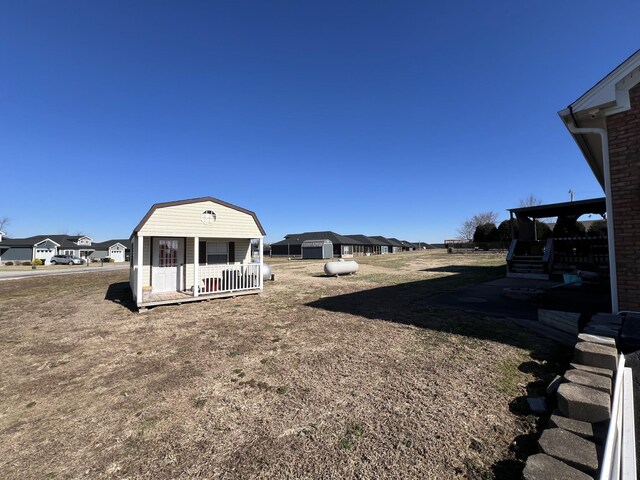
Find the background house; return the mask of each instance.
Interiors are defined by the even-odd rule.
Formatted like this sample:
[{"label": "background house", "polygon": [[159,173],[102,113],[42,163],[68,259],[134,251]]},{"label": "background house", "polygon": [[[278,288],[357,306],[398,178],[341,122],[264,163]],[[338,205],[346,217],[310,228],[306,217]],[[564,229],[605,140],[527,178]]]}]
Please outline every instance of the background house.
[{"label": "background house", "polygon": [[293,234],[287,234],[284,240],[271,244],[271,254],[274,256],[293,256],[297,257],[301,256],[302,243],[307,240],[329,240],[333,245],[333,257],[349,258],[354,256],[354,248],[364,246],[361,242],[353,238],[341,235],[331,231],[321,231],[319,232],[308,232]]},{"label": "background house", "polygon": [[360,234],[354,234],[352,235],[347,235],[348,237],[358,241],[361,243],[361,254],[368,254],[373,255],[378,254],[382,254],[382,248],[384,245],[386,250],[386,245],[381,241],[375,238]]},{"label": "background house", "polygon": [[95,250],[90,256],[90,260],[100,260],[106,258],[108,258],[115,262],[122,262],[130,260],[130,247],[131,243],[129,239],[113,239],[104,242],[96,243],[92,245]]},{"label": "background house", "polygon": [[91,237],[87,236],[58,235],[40,235],[23,238],[14,238],[0,237],[0,265],[9,262],[30,262],[36,259],[41,259],[46,264],[50,264],[51,258],[55,255],[63,254],[75,256],[89,260],[93,259],[110,258],[117,262],[123,262],[128,258],[129,240],[112,240],[96,244]]},{"label": "background house", "polygon": [[270,255],[275,256],[302,257],[302,246],[305,241],[329,241],[333,246],[333,257],[350,258],[356,256],[393,253],[416,250],[417,246],[413,243],[396,239],[379,236],[368,236],[361,234],[342,235],[331,231],[320,231],[291,234],[287,234],[284,240],[271,244]]}]

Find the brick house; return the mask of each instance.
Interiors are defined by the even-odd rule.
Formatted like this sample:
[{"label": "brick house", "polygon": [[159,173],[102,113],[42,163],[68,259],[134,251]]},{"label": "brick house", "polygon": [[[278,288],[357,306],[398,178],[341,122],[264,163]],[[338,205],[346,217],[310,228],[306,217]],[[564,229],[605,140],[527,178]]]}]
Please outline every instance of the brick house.
[{"label": "brick house", "polygon": [[565,109],[558,113],[579,147],[597,179],[603,188],[606,196],[609,255],[609,268],[611,279],[612,308],[614,312],[630,310],[640,311],[640,49]]}]

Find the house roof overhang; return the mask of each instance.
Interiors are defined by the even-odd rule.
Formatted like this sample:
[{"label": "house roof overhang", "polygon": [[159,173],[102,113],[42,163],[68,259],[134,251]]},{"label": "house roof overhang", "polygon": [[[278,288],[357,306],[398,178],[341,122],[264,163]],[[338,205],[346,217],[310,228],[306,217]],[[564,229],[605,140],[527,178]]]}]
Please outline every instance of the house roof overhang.
[{"label": "house roof overhang", "polygon": [[259,230],[263,236],[267,234],[266,233],[255,213],[240,207],[218,199],[213,197],[201,197],[197,198],[189,199],[184,200],[160,203],[154,204],[140,222],[134,229],[130,238],[133,238],[141,229],[157,209],[194,203],[198,203],[208,201],[210,201],[252,216]]},{"label": "house roof overhang", "polygon": [[640,83],[640,50],[638,50],[610,73],[566,108],[557,113],[570,132],[588,163],[600,185],[604,187],[604,161],[602,151],[602,142],[599,135],[576,133],[571,132],[572,125],[578,128],[595,128],[606,129],[607,121],[607,116],[628,110],[630,107],[629,90]]},{"label": "house roof overhang", "polygon": [[585,214],[597,214],[604,215],[606,212],[606,201],[605,197],[576,201],[534,206],[509,209],[509,211],[517,216],[522,217],[522,216],[535,219],[569,215],[578,217]]}]

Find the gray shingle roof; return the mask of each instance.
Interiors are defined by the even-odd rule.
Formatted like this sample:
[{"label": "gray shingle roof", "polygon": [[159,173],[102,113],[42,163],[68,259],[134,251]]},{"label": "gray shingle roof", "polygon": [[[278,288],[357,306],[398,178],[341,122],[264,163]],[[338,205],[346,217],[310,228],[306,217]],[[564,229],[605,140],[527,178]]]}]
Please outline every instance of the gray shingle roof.
[{"label": "gray shingle roof", "polygon": [[357,240],[363,244],[368,245],[385,245],[387,244],[373,237],[369,237],[365,235],[361,234],[354,234],[352,235],[345,235],[348,237]]},{"label": "gray shingle roof", "polygon": [[381,244],[389,246],[398,246],[393,243],[392,244],[391,240],[385,237],[381,236],[372,236],[374,237],[370,237],[382,242]]},{"label": "gray shingle roof", "polygon": [[22,238],[3,238],[0,244],[3,247],[32,247],[36,244],[48,239],[60,245],[61,249],[71,249],[94,250],[106,248],[118,242],[122,244],[127,248],[130,248],[130,241],[123,239],[116,239],[98,243],[94,242],[90,245],[77,245],[75,242],[82,237],[57,234],[52,235],[39,235]]},{"label": "gray shingle roof", "polygon": [[396,238],[392,238],[394,237],[387,239],[393,243],[390,243],[394,246],[398,247],[402,247],[404,246],[402,242]]},{"label": "gray shingle roof", "polygon": [[319,232],[308,232],[285,235],[285,239],[281,241],[271,244],[274,245],[300,244],[306,240],[320,240],[329,239],[333,244],[352,245],[362,245],[360,241],[329,231],[323,231]]},{"label": "gray shingle roof", "polygon": [[131,249],[131,243],[129,239],[114,239],[98,243],[93,243],[91,246],[97,250],[105,250],[114,244],[119,243],[123,245],[127,249]]}]

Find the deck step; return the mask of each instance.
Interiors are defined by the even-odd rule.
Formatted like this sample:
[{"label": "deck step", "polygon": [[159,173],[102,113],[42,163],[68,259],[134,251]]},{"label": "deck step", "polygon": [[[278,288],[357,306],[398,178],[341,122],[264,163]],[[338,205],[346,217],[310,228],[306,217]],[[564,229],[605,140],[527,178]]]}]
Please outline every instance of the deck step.
[{"label": "deck step", "polygon": [[514,255],[513,258],[514,261],[518,261],[537,262],[542,262],[544,257],[540,256],[526,256]]},{"label": "deck step", "polygon": [[523,319],[508,317],[508,319],[520,326],[528,329],[548,338],[550,338],[558,342],[571,347],[575,346],[577,340],[577,336],[568,333],[546,325],[541,322]]},{"label": "deck step", "polygon": [[541,280],[549,280],[549,275],[545,273],[523,273],[508,271],[506,276],[509,278],[534,279]]}]

